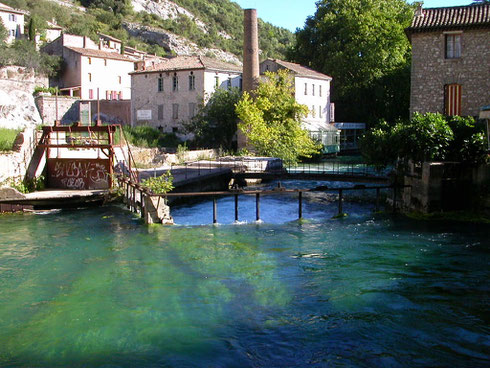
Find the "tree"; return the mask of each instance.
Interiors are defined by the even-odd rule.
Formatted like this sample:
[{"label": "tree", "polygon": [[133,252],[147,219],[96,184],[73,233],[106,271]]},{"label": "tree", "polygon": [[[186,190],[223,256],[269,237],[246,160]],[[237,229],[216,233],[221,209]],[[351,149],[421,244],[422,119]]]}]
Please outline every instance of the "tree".
[{"label": "tree", "polygon": [[317,2],[317,10],[314,16],[308,18],[303,29],[296,31],[296,44],[290,52],[289,57],[295,61],[333,77],[332,99],[336,102],[336,114],[340,121],[377,121],[381,118],[392,121],[399,117],[408,117],[409,89],[410,44],[403,30],[410,25],[414,9],[403,0],[322,0]]},{"label": "tree", "polygon": [[229,90],[217,89],[206,104],[201,106],[200,110],[196,115],[189,123],[185,124],[186,131],[195,135],[194,140],[195,144],[201,147],[212,147],[217,148],[221,147],[226,150],[230,150],[234,149],[233,138],[236,133],[238,117],[235,111],[235,106],[239,101],[241,97],[241,92],[236,87]]},{"label": "tree", "polygon": [[2,20],[0,18],[0,46],[5,43],[6,38],[7,40],[8,32],[4,25]]},{"label": "tree", "polygon": [[319,152],[320,146],[311,139],[307,131],[301,128],[301,121],[308,115],[308,107],[297,103],[295,99],[292,76],[286,70],[281,70],[277,73],[265,73],[265,80],[261,81],[252,96],[245,91],[236,107],[237,114],[240,119],[238,127],[246,136],[249,142],[256,150],[257,154],[281,158],[286,163],[296,163],[300,157],[309,157]]},{"label": "tree", "polygon": [[81,0],[81,4],[86,7],[94,7],[112,11],[115,15],[116,14],[126,15],[132,12],[132,7],[131,0]]}]

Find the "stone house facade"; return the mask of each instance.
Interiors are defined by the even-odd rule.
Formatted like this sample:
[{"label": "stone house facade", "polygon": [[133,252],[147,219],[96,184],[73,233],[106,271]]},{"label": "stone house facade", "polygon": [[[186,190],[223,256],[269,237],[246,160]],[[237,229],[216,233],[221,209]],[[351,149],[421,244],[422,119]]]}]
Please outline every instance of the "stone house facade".
[{"label": "stone house facade", "polygon": [[9,44],[16,40],[24,37],[24,20],[25,12],[20,10],[15,9],[4,4],[0,2],[0,21],[2,22],[8,33],[6,41]]},{"label": "stone house facade", "polygon": [[122,100],[131,98],[131,79],[129,75],[135,68],[135,60],[121,53],[121,41],[117,42],[109,36],[101,37],[100,42],[97,44],[87,37],[63,34],[58,38],[44,47],[42,51],[52,55],[59,55],[63,57],[65,65],[64,71],[59,80],[55,82],[65,94],[85,100],[96,100],[98,93],[100,100]]},{"label": "stone house facade", "polygon": [[289,71],[293,74],[294,78],[295,98],[298,103],[306,105],[309,109],[309,113],[303,122],[305,128],[310,131],[331,130],[337,130],[329,124],[334,121],[333,110],[331,103],[330,84],[332,80],[331,77],[295,63],[288,62],[276,59],[268,59],[260,63],[260,74],[264,75],[265,71],[276,72],[281,69],[285,69]]},{"label": "stone house facade", "polygon": [[416,11],[410,27],[405,30],[412,45],[411,86],[410,103],[410,114],[417,112],[437,112],[449,115],[478,116],[481,107],[490,104],[490,4],[485,4],[478,5],[424,9],[420,6]]},{"label": "stone house facade", "polygon": [[182,124],[193,118],[202,104],[206,103],[216,88],[230,89],[234,87],[242,89],[242,67],[201,56],[178,56],[150,66],[144,66],[140,69],[131,73],[131,84],[132,92],[131,104],[132,126],[146,124],[160,129],[166,132],[182,133]]}]

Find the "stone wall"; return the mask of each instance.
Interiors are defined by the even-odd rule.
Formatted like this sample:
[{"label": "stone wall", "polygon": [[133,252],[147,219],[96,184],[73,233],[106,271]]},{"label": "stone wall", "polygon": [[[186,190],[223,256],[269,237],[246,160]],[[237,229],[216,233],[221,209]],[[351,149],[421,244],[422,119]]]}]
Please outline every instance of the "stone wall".
[{"label": "stone wall", "polygon": [[403,190],[402,197],[403,209],[407,211],[416,211],[426,213],[442,211],[467,210],[476,209],[490,211],[490,165],[483,165],[473,168],[460,163],[444,162],[424,162],[420,167],[410,163],[408,172],[404,176],[404,185],[411,186]]},{"label": "stone wall", "polygon": [[46,87],[49,83],[47,77],[38,75],[31,70],[23,67],[14,66],[0,67],[0,127],[4,127],[12,129],[21,129],[25,127],[33,127],[42,123],[32,95],[36,86],[42,86]]},{"label": "stone wall", "polygon": [[[118,124],[129,124],[131,113],[130,114],[131,100],[100,100],[101,121],[105,123]],[[58,96],[58,116],[62,124],[70,124],[79,121],[79,105],[81,100],[75,98],[64,96]],[[53,125],[56,118],[56,96],[38,96],[36,99],[36,104],[43,120],[43,125]],[[97,117],[97,101],[91,100],[91,107],[92,120],[95,121]]]},{"label": "stone wall", "polygon": [[418,112],[422,113],[429,112],[437,112],[444,113],[444,86],[448,84],[460,84],[462,88],[462,115],[477,116],[481,107],[489,104],[490,79],[489,75],[490,65],[490,29],[476,29],[474,30],[465,30],[461,35],[462,53],[460,58],[450,59],[445,59],[445,34],[441,31],[437,32],[415,33],[411,35],[412,55],[410,113]]},{"label": "stone wall", "polygon": [[177,164],[182,161],[188,161],[186,162],[196,161],[203,158],[210,159],[218,157],[218,150],[213,149],[205,150],[199,150],[187,151],[179,155],[172,153],[167,153],[164,149],[154,148],[147,148],[131,147],[131,152],[137,164],[152,166]]}]

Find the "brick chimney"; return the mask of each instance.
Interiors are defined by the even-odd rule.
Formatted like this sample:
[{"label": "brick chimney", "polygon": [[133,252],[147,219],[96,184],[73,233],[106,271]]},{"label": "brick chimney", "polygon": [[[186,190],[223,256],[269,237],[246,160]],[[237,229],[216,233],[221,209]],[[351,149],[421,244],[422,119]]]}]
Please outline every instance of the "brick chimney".
[{"label": "brick chimney", "polygon": [[[256,89],[259,81],[259,54],[258,31],[257,13],[256,9],[244,9],[244,33],[243,56],[243,68],[242,81],[243,91],[246,91],[250,93]],[[237,145],[238,149],[246,148],[249,149],[245,135],[239,130],[237,132]]]},{"label": "brick chimney", "polygon": [[243,90],[249,92],[254,90],[257,86],[259,78],[259,51],[258,32],[257,13],[256,9],[244,9],[244,28],[243,73]]}]

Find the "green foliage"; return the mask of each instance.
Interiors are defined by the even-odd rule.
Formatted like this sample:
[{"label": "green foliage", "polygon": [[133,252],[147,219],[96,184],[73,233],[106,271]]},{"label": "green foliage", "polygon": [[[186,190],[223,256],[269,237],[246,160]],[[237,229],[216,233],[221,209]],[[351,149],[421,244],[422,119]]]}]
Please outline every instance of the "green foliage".
[{"label": "green foliage", "polygon": [[307,131],[301,128],[301,121],[308,115],[308,107],[297,103],[294,96],[293,77],[287,72],[282,70],[277,73],[266,73],[266,78],[259,85],[253,96],[245,92],[236,107],[237,115],[241,120],[238,124],[238,128],[245,134],[250,144],[257,150],[257,154],[281,158],[288,164],[297,162],[300,157],[309,157],[319,151],[320,146],[311,139]]},{"label": "green foliage", "polygon": [[80,0],[81,4],[86,7],[100,8],[109,11],[113,12],[115,14],[127,15],[131,13],[132,9],[131,0]]},{"label": "green foliage", "polygon": [[151,177],[142,181],[141,184],[144,187],[150,190],[154,194],[164,194],[174,189],[173,182],[173,177],[169,169],[164,175],[155,177]]},{"label": "green foliage", "polygon": [[179,144],[177,147],[176,152],[176,156],[178,163],[184,163],[185,161],[185,156],[186,152],[188,152],[189,148],[188,150],[187,144],[185,141],[183,144]]},{"label": "green foliage", "polygon": [[317,10],[314,16],[308,18],[304,28],[296,32],[296,43],[289,55],[291,59],[333,77],[333,89],[332,98],[336,103],[336,114],[339,121],[377,121],[382,118],[392,121],[400,117],[408,117],[410,49],[410,44],[403,30],[410,24],[414,9],[403,0],[322,0],[317,2]]},{"label": "green foliage", "polygon": [[11,151],[14,143],[18,134],[19,134],[20,130],[3,128],[0,127],[0,152],[3,151]]},{"label": "green foliage", "polygon": [[126,137],[129,142],[133,145],[139,147],[151,148],[162,147],[168,147],[175,148],[182,142],[175,134],[171,133],[164,133],[153,127],[144,125],[138,126],[133,127],[124,125],[123,128]]},{"label": "green foliage", "polygon": [[47,23],[45,19],[41,16],[37,14],[32,14],[30,17],[28,25],[28,32],[29,40],[33,42],[35,41],[35,38],[37,33],[41,34],[45,31],[47,27]]},{"label": "green foliage", "polygon": [[200,110],[196,115],[189,123],[185,124],[186,132],[194,134],[194,145],[200,147],[213,148],[217,148],[221,147],[226,150],[233,150],[233,138],[236,134],[238,117],[236,116],[235,106],[241,98],[241,91],[235,87],[230,90],[216,89],[206,105],[201,106]]},{"label": "green foliage", "polygon": [[0,45],[3,45],[8,35],[8,32],[4,25],[2,20],[0,18]]},{"label": "green foliage", "polygon": [[12,65],[16,65],[34,69],[35,71],[51,76],[55,76],[60,71],[62,63],[62,58],[57,56],[53,56],[38,52],[34,44],[27,40],[18,40],[9,46],[0,46],[0,66]]},{"label": "green foliage", "polygon": [[6,185],[17,190],[22,193],[30,193],[36,191],[45,190],[45,177],[41,175],[40,177],[27,180],[19,178],[9,178],[5,181],[1,183]]},{"label": "green foliage", "polygon": [[33,95],[36,95],[40,93],[48,93],[52,95],[56,95],[57,91],[58,93],[59,91],[58,87],[52,87],[36,86],[34,89]]},{"label": "green foliage", "polygon": [[464,162],[468,164],[480,164],[487,160],[485,133],[475,126],[473,118],[469,117],[445,117],[440,114],[429,113],[423,114],[416,113],[410,121],[401,121],[391,126],[385,122],[381,122],[374,128],[365,133],[359,143],[360,150],[367,162],[381,167],[394,163],[398,158],[406,160],[410,159],[416,162],[446,160]]}]

